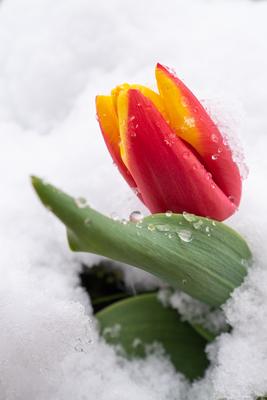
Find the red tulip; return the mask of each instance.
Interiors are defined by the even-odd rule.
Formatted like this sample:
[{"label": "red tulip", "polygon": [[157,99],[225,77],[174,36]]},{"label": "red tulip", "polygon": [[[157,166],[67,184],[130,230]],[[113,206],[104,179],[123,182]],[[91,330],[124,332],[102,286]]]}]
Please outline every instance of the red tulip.
[{"label": "red tulip", "polygon": [[97,96],[96,101],[97,114],[104,139],[113,159],[123,176],[131,187],[136,189],[139,196],[152,213],[164,212],[168,210],[179,213],[184,211],[198,215],[213,218],[221,221],[233,214],[239,204],[241,195],[241,177],[237,166],[232,157],[232,153],[229,147],[225,142],[218,128],[201,104],[186,86],[172,73],[166,68],[159,64],[156,68],[156,76],[159,94],[143,86],[126,84],[119,86],[111,92],[111,96]]}]

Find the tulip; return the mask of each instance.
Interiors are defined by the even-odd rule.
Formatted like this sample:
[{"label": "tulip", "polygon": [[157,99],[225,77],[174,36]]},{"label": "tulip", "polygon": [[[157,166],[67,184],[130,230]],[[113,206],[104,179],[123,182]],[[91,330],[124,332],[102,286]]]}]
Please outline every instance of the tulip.
[{"label": "tulip", "polygon": [[241,194],[241,179],[239,170],[233,159],[231,150],[225,141],[218,128],[201,104],[188,88],[167,68],[157,63],[156,70],[156,77],[159,94],[145,86],[124,84],[117,87],[112,91],[110,96],[96,96],[96,106],[98,119],[105,142],[112,157],[120,172],[131,187],[135,190],[139,197],[152,213],[171,211],[177,213],[186,212],[215,219],[221,221],[233,214],[239,205]]}]

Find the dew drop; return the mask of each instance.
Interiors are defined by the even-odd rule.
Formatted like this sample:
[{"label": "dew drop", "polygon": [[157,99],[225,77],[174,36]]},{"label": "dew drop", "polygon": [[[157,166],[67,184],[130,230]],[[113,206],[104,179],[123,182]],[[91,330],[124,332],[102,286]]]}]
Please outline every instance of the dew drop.
[{"label": "dew drop", "polygon": [[124,225],[125,225],[129,222],[125,219],[122,219],[120,222]]},{"label": "dew drop", "polygon": [[91,224],[91,222],[92,222],[90,218],[86,218],[84,221],[84,224],[87,225]]},{"label": "dew drop", "polygon": [[212,134],[211,136],[211,140],[215,143],[218,143],[218,139],[219,140],[217,135],[216,134]]},{"label": "dew drop", "polygon": [[186,159],[188,159],[190,157],[190,153],[187,151],[186,150],[183,154],[183,158]]},{"label": "dew drop", "polygon": [[118,221],[119,219],[118,215],[114,212],[112,213],[111,213],[110,217],[111,215],[111,217],[114,221]]},{"label": "dew drop", "polygon": [[141,222],[143,219],[143,214],[139,211],[134,211],[130,214],[129,219],[132,222]]},{"label": "dew drop", "polygon": [[156,229],[155,226],[156,225],[150,224],[147,226],[147,229],[150,231],[154,231]]},{"label": "dew drop", "polygon": [[233,196],[229,196],[228,198],[233,204],[235,201],[235,197]]},{"label": "dew drop", "polygon": [[192,241],[192,232],[188,230],[179,230],[177,233],[178,236],[182,241],[187,243]]},{"label": "dew drop", "polygon": [[185,279],[184,280],[183,278],[182,283],[184,286],[187,282],[187,280]]},{"label": "dew drop", "polygon": [[141,193],[140,192],[138,188],[136,187],[137,188],[132,188],[132,190],[136,196],[137,195]]},{"label": "dew drop", "polygon": [[173,211],[168,210],[168,212],[167,210],[165,214],[166,216],[167,217],[171,217],[173,213],[171,212]]},{"label": "dew drop", "polygon": [[250,267],[249,266],[249,263],[247,259],[243,259],[242,257],[241,261],[241,265],[242,265],[246,268]]},{"label": "dew drop", "polygon": [[75,199],[75,203],[78,208],[86,208],[88,205],[87,200],[85,199],[86,198],[80,197]]},{"label": "dew drop", "polygon": [[213,175],[209,172],[206,173],[206,178],[207,180],[211,180],[212,176]]},{"label": "dew drop", "polygon": [[189,127],[191,128],[195,126],[195,119],[192,117],[185,117],[184,120],[185,124]]},{"label": "dew drop", "polygon": [[201,220],[196,221],[198,222],[193,223],[193,227],[197,230],[199,230],[203,224],[203,221]]},{"label": "dew drop", "polygon": [[171,142],[167,139],[164,139],[164,142],[169,146],[171,146]]},{"label": "dew drop", "polygon": [[196,221],[196,216],[193,214],[188,213],[184,211],[183,214],[184,219],[189,222],[193,222]]},{"label": "dew drop", "polygon": [[156,229],[161,232],[169,232],[170,230],[170,229],[169,225],[165,224],[158,224],[160,225],[156,225]]},{"label": "dew drop", "polygon": [[214,154],[211,156],[212,160],[217,160],[219,156],[218,154]]}]

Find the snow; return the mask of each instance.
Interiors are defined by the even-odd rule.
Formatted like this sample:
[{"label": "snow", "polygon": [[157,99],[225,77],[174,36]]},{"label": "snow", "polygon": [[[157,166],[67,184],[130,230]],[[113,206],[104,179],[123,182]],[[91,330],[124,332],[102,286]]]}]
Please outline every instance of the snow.
[{"label": "snow", "polygon": [[[266,111],[267,93],[266,20],[267,2],[243,0],[179,0],[169,3],[158,0],[139,2],[131,0],[94,1],[82,0],[3,0],[0,4],[0,173],[1,188],[0,207],[0,269],[2,278],[0,282],[0,398],[4,400],[134,399],[203,400],[251,400],[267,392],[267,272],[266,268],[267,250],[265,243],[267,231],[266,214],[267,128]],[[157,60],[175,68],[177,73],[200,98],[226,109],[241,123],[238,133],[244,148],[250,173],[244,184],[243,196],[239,212],[227,222],[246,237],[254,254],[254,264],[245,283],[236,291],[224,307],[226,319],[233,327],[233,332],[222,334],[207,350],[212,363],[204,379],[190,386],[181,375],[176,373],[167,359],[158,354],[149,356],[146,360],[130,362],[122,359],[100,339],[88,298],[80,286],[78,276],[81,260],[92,266],[100,257],[72,254],[68,249],[63,226],[40,205],[30,186],[29,175],[33,173],[41,176],[74,195],[86,197],[92,206],[103,212],[125,218],[134,210],[146,211],[123,181],[112,163],[102,140],[95,116],[94,98],[97,93],[107,93],[114,85],[126,81],[154,85],[153,68]],[[158,285],[157,280],[134,269],[127,268],[125,280],[136,289]]]}]

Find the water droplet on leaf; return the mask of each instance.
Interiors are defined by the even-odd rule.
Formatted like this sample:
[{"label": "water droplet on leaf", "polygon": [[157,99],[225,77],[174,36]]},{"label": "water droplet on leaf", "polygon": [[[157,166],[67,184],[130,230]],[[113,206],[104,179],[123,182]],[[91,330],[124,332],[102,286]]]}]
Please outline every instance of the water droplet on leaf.
[{"label": "water droplet on leaf", "polygon": [[184,211],[183,214],[184,219],[189,222],[197,221],[196,220],[196,216],[193,214],[188,213]]},{"label": "water droplet on leaf", "polygon": [[182,241],[187,243],[192,241],[192,232],[188,230],[181,230],[177,231],[177,233],[178,236]]},{"label": "water droplet on leaf", "polygon": [[168,232],[170,229],[169,225],[165,224],[158,224],[160,225],[156,225],[156,229],[161,232]]},{"label": "water droplet on leaf", "polygon": [[203,221],[201,220],[196,221],[198,222],[193,223],[193,227],[197,230],[199,230],[203,224]]},{"label": "water droplet on leaf", "polygon": [[80,197],[75,199],[75,203],[78,208],[86,208],[88,205],[87,200],[85,199],[86,198]]},{"label": "water droplet on leaf", "polygon": [[129,219],[132,222],[139,222],[143,220],[143,216],[141,212],[139,211],[134,211],[130,214]]}]

